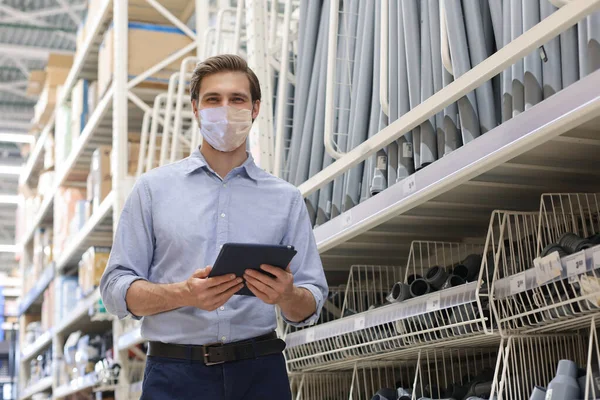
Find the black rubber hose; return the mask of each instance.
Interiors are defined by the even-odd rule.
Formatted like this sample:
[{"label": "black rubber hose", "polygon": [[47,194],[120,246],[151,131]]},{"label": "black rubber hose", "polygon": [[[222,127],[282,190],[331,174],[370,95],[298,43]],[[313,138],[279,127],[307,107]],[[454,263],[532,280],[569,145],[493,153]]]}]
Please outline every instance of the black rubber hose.
[{"label": "black rubber hose", "polygon": [[588,248],[592,247],[592,243],[588,240],[580,237],[572,233],[565,233],[559,240],[559,244],[567,253],[572,254]]},{"label": "black rubber hose", "polygon": [[554,252],[558,252],[561,258],[568,255],[567,251],[565,251],[561,245],[555,243],[551,243],[544,248],[541,253],[541,257],[544,257]]},{"label": "black rubber hose", "polygon": [[422,277],[421,275],[417,274],[410,274],[412,275],[408,275],[406,284],[411,285],[413,281],[417,279],[421,279]]},{"label": "black rubber hose", "polygon": [[440,289],[444,284],[447,280],[448,274],[442,267],[438,266],[434,266],[427,271],[425,275],[425,279],[430,285],[432,287],[436,289]]},{"label": "black rubber hose", "polygon": [[416,297],[421,296],[427,294],[431,292],[431,287],[427,281],[421,278],[420,279],[416,279],[411,283],[410,288],[411,297]]},{"label": "black rubber hose", "polygon": [[401,282],[398,282],[394,284],[394,285],[391,292],[390,299],[394,302],[400,302],[405,300],[411,297],[410,286],[406,284]]},{"label": "black rubber hose", "polygon": [[373,396],[372,400],[396,400],[397,398],[396,390],[388,388],[382,388]]},{"label": "black rubber hose", "polygon": [[442,287],[442,289],[445,289],[465,284],[466,282],[462,277],[455,275],[449,275],[446,281]]}]

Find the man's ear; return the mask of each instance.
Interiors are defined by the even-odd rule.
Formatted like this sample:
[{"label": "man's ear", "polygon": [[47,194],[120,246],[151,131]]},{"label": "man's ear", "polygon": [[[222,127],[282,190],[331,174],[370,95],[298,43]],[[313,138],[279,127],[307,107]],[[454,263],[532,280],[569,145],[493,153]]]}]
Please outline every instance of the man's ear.
[{"label": "man's ear", "polygon": [[196,118],[198,118],[198,110],[197,103],[198,103],[196,99],[193,99],[191,102],[193,110],[193,113]]},{"label": "man's ear", "polygon": [[252,121],[254,121],[258,116],[260,109],[260,100],[256,100],[253,105],[252,114]]}]

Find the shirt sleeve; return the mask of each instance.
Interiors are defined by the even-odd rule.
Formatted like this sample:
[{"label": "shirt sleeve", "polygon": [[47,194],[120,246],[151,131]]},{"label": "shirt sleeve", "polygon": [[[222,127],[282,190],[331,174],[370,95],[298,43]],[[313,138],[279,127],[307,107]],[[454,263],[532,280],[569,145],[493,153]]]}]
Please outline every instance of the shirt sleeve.
[{"label": "shirt sleeve", "polygon": [[142,175],[138,180],[126,202],[120,217],[107,266],[100,282],[100,292],[107,311],[121,319],[130,316],[136,319],[141,319],[130,313],[126,303],[126,294],[132,283],[138,280],[148,280],[150,267],[153,257],[154,241],[151,200],[147,185]]},{"label": "shirt sleeve", "polygon": [[291,263],[290,267],[291,271],[294,276],[294,285],[298,287],[304,288],[311,292],[315,299],[316,305],[316,312],[305,320],[299,323],[291,322],[282,314],[284,321],[289,324],[296,327],[301,327],[314,324],[318,319],[325,300],[328,295],[328,287],[323,269],[322,263],[317,249],[316,242],[307,209],[301,194],[298,191],[290,212],[287,231],[281,244],[294,246],[297,253]]}]

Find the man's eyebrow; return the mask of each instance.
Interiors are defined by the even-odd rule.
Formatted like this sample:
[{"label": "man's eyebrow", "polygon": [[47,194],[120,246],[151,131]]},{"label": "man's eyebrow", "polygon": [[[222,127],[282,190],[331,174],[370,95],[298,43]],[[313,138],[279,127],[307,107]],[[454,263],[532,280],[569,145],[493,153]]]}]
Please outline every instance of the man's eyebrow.
[{"label": "man's eyebrow", "polygon": [[210,92],[203,94],[202,97],[217,96],[217,97],[222,96],[219,93],[215,92]]},{"label": "man's eyebrow", "polygon": [[249,96],[246,93],[240,92],[235,92],[230,94],[233,96],[236,96],[246,98],[246,100]]}]

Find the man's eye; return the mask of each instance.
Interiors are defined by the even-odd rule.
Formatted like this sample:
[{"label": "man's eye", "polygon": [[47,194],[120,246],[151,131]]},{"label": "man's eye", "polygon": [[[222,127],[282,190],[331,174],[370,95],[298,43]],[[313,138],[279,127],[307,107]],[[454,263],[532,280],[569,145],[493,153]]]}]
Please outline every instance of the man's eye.
[{"label": "man's eye", "polygon": [[209,97],[211,98],[207,98],[206,101],[211,102],[219,101],[218,100],[218,99],[214,97]]},{"label": "man's eye", "polygon": [[233,99],[233,101],[238,102],[244,102],[245,100],[246,99],[239,97],[237,97]]}]

